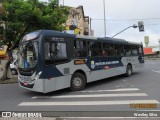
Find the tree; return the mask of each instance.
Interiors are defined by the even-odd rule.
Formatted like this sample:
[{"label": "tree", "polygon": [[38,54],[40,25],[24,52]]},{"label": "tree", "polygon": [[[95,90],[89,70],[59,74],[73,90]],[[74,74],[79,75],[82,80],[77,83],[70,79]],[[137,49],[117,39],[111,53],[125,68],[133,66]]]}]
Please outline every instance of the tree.
[{"label": "tree", "polygon": [[40,2],[37,0],[1,0],[2,6],[3,8],[0,9],[0,25],[3,26],[1,25],[5,26],[0,28],[0,32],[1,40],[0,40],[3,44],[8,46],[7,52],[9,57],[9,59],[5,66],[5,70],[2,78],[0,79],[5,80],[7,77],[7,71],[10,63],[12,59],[12,51],[16,48],[17,48],[20,41],[23,36],[28,32],[40,29],[46,29],[63,30],[64,26],[61,25],[66,22],[69,12],[69,7],[62,6],[58,6],[58,0],[51,0],[47,3],[48,2]]}]

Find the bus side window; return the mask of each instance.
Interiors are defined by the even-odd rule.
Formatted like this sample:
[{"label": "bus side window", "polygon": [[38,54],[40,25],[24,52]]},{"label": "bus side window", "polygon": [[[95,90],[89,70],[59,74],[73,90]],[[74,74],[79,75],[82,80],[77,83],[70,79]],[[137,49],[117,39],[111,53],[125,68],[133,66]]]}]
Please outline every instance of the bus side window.
[{"label": "bus side window", "polygon": [[77,57],[86,57],[87,55],[87,42],[85,41],[75,40],[74,43],[74,56]]},{"label": "bus side window", "polygon": [[74,44],[74,56],[76,57],[80,57],[80,43],[77,39],[77,42],[75,39]]},{"label": "bus side window", "polygon": [[105,52],[107,56],[114,56],[115,55],[115,51],[113,43],[108,43],[104,42],[103,45],[103,49]]},{"label": "bus side window", "polygon": [[58,52],[57,45],[56,43],[52,43],[51,45],[50,43],[51,49],[50,48],[51,52],[50,50],[51,55],[51,58],[53,58],[57,57]]},{"label": "bus side window", "polygon": [[138,55],[138,46],[134,45],[132,45],[132,55]]},{"label": "bus side window", "polygon": [[138,46],[138,51],[139,55],[142,55],[143,53],[143,46]]},{"label": "bus side window", "polygon": [[45,59],[49,59],[50,58],[49,47],[49,42],[45,42],[44,45],[45,58]]},{"label": "bus side window", "polygon": [[124,56],[124,51],[123,44],[115,44],[116,57],[117,56]]},{"label": "bus side window", "polygon": [[131,45],[125,45],[124,47],[125,51],[125,55],[128,56],[132,55],[131,54]]},{"label": "bus side window", "polygon": [[[44,54],[45,59],[45,63],[46,65],[55,64],[67,61],[68,60],[67,57],[68,59],[67,52],[67,47],[66,49],[67,43],[65,42],[50,40],[49,40],[45,42],[44,45],[44,52],[45,56]],[[57,40],[61,38],[56,38]]]},{"label": "bus side window", "polygon": [[102,52],[102,56],[107,56],[107,54],[108,56],[107,51],[103,50]]},{"label": "bus side window", "polygon": [[101,42],[90,42],[91,50],[91,56],[102,56],[102,51]]},{"label": "bus side window", "polygon": [[65,52],[66,50],[66,43],[57,43],[56,49],[57,51],[56,50],[57,54],[56,52],[58,58],[62,59],[66,59],[67,57],[67,52]]},{"label": "bus side window", "polygon": [[82,57],[86,57],[88,53],[87,51],[88,51],[87,45],[87,41],[83,41],[83,48],[82,53]]}]

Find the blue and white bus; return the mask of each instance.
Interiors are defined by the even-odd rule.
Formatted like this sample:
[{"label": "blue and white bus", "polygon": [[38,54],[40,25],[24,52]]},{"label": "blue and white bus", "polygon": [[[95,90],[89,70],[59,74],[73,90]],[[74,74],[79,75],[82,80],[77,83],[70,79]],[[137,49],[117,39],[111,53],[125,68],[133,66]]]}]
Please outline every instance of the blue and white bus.
[{"label": "blue and white bus", "polygon": [[24,36],[22,40],[19,45],[19,52],[18,75],[18,80],[20,86],[29,90],[45,93],[61,89],[70,87],[74,91],[81,90],[85,87],[86,83],[87,83],[114,76],[122,74],[126,74],[126,76],[131,76],[132,72],[140,68],[144,65],[144,60],[143,47],[141,43],[137,43],[131,42],[125,40],[105,37],[106,38],[101,38],[95,37],[74,35],[60,32],[51,30],[40,30],[38,31],[32,32]]}]

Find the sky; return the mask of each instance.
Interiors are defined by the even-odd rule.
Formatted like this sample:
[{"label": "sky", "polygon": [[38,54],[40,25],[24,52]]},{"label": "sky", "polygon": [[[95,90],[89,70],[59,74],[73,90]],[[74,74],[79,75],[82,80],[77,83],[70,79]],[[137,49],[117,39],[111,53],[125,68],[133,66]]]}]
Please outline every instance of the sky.
[{"label": "sky", "polygon": [[[144,45],[144,36],[149,36],[149,46],[158,46],[159,44],[158,40],[160,40],[160,0],[105,0],[105,6],[106,31],[106,35],[107,37],[111,37],[122,30],[134,24],[138,25],[138,21],[143,21],[145,30],[144,32],[139,32],[139,28],[130,28],[115,37],[115,38],[119,38],[124,39],[128,41],[138,42],[142,42]],[[104,29],[104,6],[103,2],[104,0],[60,0],[60,4],[64,4],[65,6],[78,7],[79,5],[83,5],[84,11],[85,16],[88,16],[93,19],[91,24],[92,28],[94,31],[94,36],[97,37],[103,37],[105,36]],[[48,0],[44,0],[42,1],[46,1]]]}]

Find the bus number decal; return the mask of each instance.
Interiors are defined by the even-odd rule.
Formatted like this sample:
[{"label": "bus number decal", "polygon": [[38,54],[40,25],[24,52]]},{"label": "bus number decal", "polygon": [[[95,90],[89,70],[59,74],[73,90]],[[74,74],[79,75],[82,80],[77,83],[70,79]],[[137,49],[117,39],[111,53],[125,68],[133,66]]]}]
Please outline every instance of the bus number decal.
[{"label": "bus number decal", "polygon": [[85,60],[83,59],[79,60],[75,60],[74,63],[76,65],[85,64]]}]

